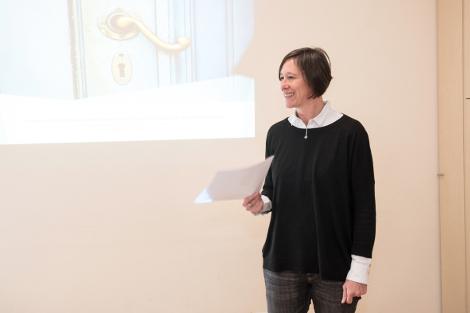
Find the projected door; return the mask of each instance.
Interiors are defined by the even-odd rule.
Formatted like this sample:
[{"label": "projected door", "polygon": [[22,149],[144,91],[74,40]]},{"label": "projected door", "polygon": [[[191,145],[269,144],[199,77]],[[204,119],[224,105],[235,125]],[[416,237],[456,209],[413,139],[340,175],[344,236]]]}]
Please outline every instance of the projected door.
[{"label": "projected door", "polygon": [[[66,1],[46,0],[39,3],[29,0],[18,0],[5,5],[0,13],[1,56],[0,93],[59,99],[79,99],[213,79],[232,76],[234,67],[246,49],[253,34],[252,22],[253,0],[223,0],[217,1],[197,0],[70,0]],[[18,23],[29,27],[17,27]]]},{"label": "projected door", "polygon": [[230,76],[233,72],[236,55],[241,55],[246,47],[246,38],[240,38],[237,43],[234,34],[234,26],[237,22],[241,25],[246,16],[235,14],[233,0],[216,1],[172,0],[121,0],[117,1],[101,0],[75,0],[72,9],[74,24],[78,36],[75,40],[74,53],[80,56],[74,65],[77,84],[76,89],[77,97],[90,97],[122,92],[198,81]]},{"label": "projected door", "polygon": [[253,0],[70,0],[66,1],[48,0],[18,0],[5,2],[0,11],[0,144],[122,141],[227,138],[254,137],[254,79],[234,74],[234,69],[246,50],[253,35]]}]

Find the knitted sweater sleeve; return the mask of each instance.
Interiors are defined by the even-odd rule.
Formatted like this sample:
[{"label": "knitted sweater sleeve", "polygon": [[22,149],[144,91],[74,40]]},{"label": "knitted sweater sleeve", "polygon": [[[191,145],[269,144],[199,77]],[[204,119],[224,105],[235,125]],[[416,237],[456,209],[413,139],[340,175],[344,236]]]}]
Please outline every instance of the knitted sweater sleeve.
[{"label": "knitted sweater sleeve", "polygon": [[372,251],[375,239],[376,225],[375,183],[374,178],[372,156],[368,137],[367,133],[360,123],[352,134],[349,150],[350,156],[350,185],[354,226],[353,231],[352,254],[368,258],[372,258]]}]

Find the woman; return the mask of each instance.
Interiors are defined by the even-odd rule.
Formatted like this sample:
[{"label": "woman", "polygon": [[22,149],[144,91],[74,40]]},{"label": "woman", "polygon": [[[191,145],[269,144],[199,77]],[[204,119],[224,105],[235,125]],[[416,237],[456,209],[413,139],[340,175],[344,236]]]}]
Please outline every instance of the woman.
[{"label": "woman", "polygon": [[256,193],[244,199],[243,206],[254,215],[272,213],[267,237],[263,250],[263,263],[269,313],[307,312],[311,299],[316,313],[345,312],[355,312],[358,300],[367,290],[369,268],[375,236],[375,224],[376,220],[373,165],[367,132],[359,122],[332,109],[328,101],[324,102],[322,96],[332,79],[329,58],[321,48],[303,48],[292,51],[283,58],[279,70],[279,77],[287,108],[295,108],[294,115],[273,125],[267,133],[266,156],[275,155],[261,194]]}]

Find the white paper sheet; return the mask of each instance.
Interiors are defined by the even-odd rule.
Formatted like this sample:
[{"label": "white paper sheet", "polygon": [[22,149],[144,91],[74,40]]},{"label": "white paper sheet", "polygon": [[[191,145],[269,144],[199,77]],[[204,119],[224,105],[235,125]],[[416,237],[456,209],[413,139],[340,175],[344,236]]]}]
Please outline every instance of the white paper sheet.
[{"label": "white paper sheet", "polygon": [[262,162],[245,168],[218,172],[211,182],[194,201],[194,203],[203,203],[215,201],[243,199],[248,196],[256,192],[259,192],[274,157],[275,156],[271,156]]}]

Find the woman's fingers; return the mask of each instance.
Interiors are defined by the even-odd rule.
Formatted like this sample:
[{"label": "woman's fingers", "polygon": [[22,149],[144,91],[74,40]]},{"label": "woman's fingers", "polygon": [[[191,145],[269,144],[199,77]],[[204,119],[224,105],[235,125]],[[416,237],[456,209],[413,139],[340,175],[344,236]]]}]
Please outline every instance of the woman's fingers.
[{"label": "woman's fingers", "polygon": [[256,193],[252,195],[245,198],[243,204],[247,211],[249,211],[253,213],[257,213],[261,212],[264,206],[264,203],[261,198],[261,194],[260,193]]},{"label": "woman's fingers", "polygon": [[247,208],[252,207],[256,202],[256,200],[261,200],[261,194],[259,193],[255,193],[245,198],[243,203],[242,205]]},{"label": "woman's fingers", "polygon": [[251,212],[253,213],[257,213],[261,212],[264,206],[264,203],[261,198],[261,194],[259,193],[255,193],[245,198],[243,204],[242,204],[246,209],[246,210]]},{"label": "woman's fingers", "polygon": [[257,201],[256,203],[251,206],[246,207],[246,210],[253,213],[257,213],[262,210],[262,205],[260,205],[260,201]]}]

